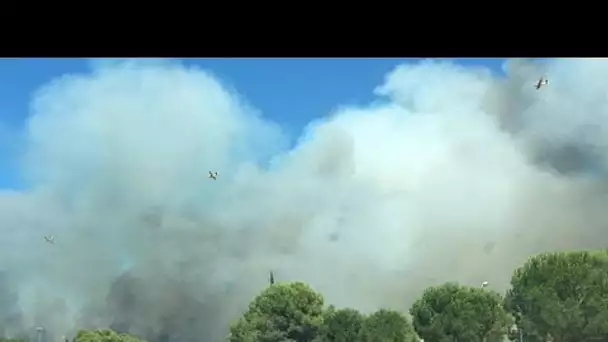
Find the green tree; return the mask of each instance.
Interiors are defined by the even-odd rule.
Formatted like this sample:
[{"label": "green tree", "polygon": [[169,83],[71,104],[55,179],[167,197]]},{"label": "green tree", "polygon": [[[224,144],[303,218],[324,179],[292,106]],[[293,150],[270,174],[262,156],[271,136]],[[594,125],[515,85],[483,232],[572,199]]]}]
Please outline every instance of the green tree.
[{"label": "green tree", "polygon": [[510,319],[502,305],[502,297],[496,292],[480,288],[463,286],[453,283],[448,283],[440,286],[427,288],[420,299],[415,302],[410,310],[415,330],[420,337],[426,341],[439,342],[497,342],[502,340],[511,324]]},{"label": "green tree", "polygon": [[331,305],[324,314],[323,323],[320,330],[318,341],[329,342],[359,342],[363,340],[361,335],[363,326],[365,320],[365,316],[355,309],[346,308],[342,309],[336,309]]},{"label": "green tree", "polygon": [[279,283],[270,286],[254,299],[250,304],[248,309],[238,321],[230,328],[229,341],[234,342],[277,342],[294,341],[303,342],[312,341],[317,335],[323,320],[323,297],[305,284],[300,282],[293,283]]},{"label": "green tree", "polygon": [[505,307],[512,312],[518,326],[522,329],[527,341],[543,341],[549,336],[556,342],[608,341],[608,253],[604,251],[575,251],[570,252],[544,253],[533,257],[513,273],[511,281],[512,288],[508,291],[505,300]]},{"label": "green tree", "polygon": [[122,333],[120,334],[112,330],[108,329],[97,329],[95,330],[79,330],[76,336],[75,342],[145,342],[143,340],[131,335]]},{"label": "green tree", "polygon": [[419,340],[415,333],[412,326],[405,316],[401,313],[393,310],[381,309],[368,316],[364,321],[362,331],[363,341],[368,342],[414,342]]}]

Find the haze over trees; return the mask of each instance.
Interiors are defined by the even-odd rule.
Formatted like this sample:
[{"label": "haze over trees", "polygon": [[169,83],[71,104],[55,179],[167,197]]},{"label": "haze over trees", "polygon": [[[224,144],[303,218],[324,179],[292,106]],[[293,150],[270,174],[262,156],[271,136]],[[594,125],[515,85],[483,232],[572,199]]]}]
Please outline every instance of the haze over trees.
[{"label": "haze over trees", "polygon": [[367,315],[350,308],[324,307],[323,297],[303,283],[278,283],[269,287],[254,299],[245,313],[230,329],[229,342],[276,341],[294,341],[413,342],[421,339],[427,342],[501,342],[506,338],[529,341],[579,342],[608,341],[608,251],[601,250],[545,253],[532,257],[521,267],[514,271],[511,284],[505,299],[498,293],[487,287],[473,287],[450,283],[427,288],[419,299],[410,308],[411,321],[404,313],[392,310],[382,309]]},{"label": "haze over trees", "polygon": [[[303,282],[277,282],[267,287],[253,299],[246,310],[229,326],[228,342],[417,342],[422,340],[426,342],[501,342],[506,339],[530,342],[591,342],[608,340],[608,250],[543,253],[532,257],[512,274],[511,287],[504,296],[488,287],[473,287],[450,283],[427,288],[409,309],[409,316],[403,311],[382,309],[366,314],[351,308],[337,308],[326,304],[322,295]],[[80,330],[73,339],[74,342],[144,342],[141,338],[128,334],[128,330],[120,333],[109,329]],[[0,342],[20,342],[28,339],[4,338]]]}]

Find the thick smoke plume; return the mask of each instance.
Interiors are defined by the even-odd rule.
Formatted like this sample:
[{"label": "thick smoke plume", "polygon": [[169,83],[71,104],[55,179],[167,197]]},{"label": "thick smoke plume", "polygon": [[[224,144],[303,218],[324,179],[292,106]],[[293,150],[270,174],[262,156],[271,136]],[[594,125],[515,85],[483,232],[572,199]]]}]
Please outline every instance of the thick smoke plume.
[{"label": "thick smoke plume", "polygon": [[[268,271],[274,269],[277,280],[304,280],[323,293],[329,303],[369,311],[383,306],[405,310],[426,286],[450,280],[476,286],[486,279],[496,290],[506,289],[512,270],[533,253],[555,249],[604,247],[608,241],[606,226],[606,162],[608,158],[608,61],[567,59],[538,62],[515,60],[505,64],[506,77],[494,77],[488,70],[462,67],[448,62],[427,61],[397,66],[375,90],[378,100],[366,107],[345,107],[309,125],[295,147],[288,148],[289,139],[278,125],[265,119],[237,93],[208,72],[169,61],[114,61],[96,64],[88,74],[65,75],[40,88],[33,96],[30,115],[23,133],[23,174],[30,186],[25,191],[0,192],[0,270],[0,325],[6,335],[32,334],[34,326],[43,325],[51,338],[72,334],[78,327],[109,327],[137,334],[153,341],[219,341],[226,333],[226,326],[267,283]],[[537,91],[533,83],[544,74],[550,83]],[[217,182],[206,178],[209,170],[220,172]],[[56,244],[45,243],[43,235],[55,234]]]}]

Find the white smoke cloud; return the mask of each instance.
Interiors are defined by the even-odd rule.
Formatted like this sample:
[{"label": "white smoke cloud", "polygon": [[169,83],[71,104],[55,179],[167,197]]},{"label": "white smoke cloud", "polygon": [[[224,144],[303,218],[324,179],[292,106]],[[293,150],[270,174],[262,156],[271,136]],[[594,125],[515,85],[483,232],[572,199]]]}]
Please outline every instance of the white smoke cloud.
[{"label": "white smoke cloud", "polygon": [[[517,59],[506,64],[506,79],[498,79],[483,68],[472,69],[445,62],[428,61],[397,66],[374,91],[380,101],[366,107],[344,107],[309,125],[295,148],[286,150],[288,138],[278,125],[265,119],[237,93],[205,70],[189,68],[172,61],[115,61],[95,63],[89,74],[61,76],[36,92],[24,135],[24,173],[32,186],[27,190],[0,193],[0,265],[18,292],[24,328],[41,323],[58,336],[84,325],[116,325],[154,340],[216,340],[224,334],[226,325],[266,283],[269,269],[274,269],[278,279],[306,280],[335,304],[370,310],[383,306],[405,309],[426,286],[449,280],[475,285],[486,279],[498,289],[506,288],[512,270],[531,254],[548,249],[605,246],[603,174],[608,98],[603,90],[608,74],[608,63],[603,60],[551,60],[541,65]],[[536,92],[533,82],[546,73],[550,84]],[[45,244],[42,235],[55,234],[56,245]],[[220,172],[217,182],[207,179],[209,169]],[[130,279],[120,276],[130,267]],[[592,178],[582,171],[594,170]]]}]

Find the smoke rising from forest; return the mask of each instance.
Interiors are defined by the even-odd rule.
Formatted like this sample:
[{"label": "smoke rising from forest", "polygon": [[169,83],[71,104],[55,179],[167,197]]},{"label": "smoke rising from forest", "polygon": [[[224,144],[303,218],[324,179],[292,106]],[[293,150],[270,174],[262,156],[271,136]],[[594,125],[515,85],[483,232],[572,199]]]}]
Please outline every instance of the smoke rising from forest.
[{"label": "smoke rising from forest", "polygon": [[[277,280],[303,280],[322,293],[328,303],[369,311],[385,306],[405,310],[425,287],[450,280],[476,286],[486,279],[497,291],[506,289],[512,271],[530,255],[544,250],[604,247],[608,241],[606,223],[608,139],[608,61],[601,59],[557,59],[546,61],[509,60],[504,67],[506,76],[497,77],[485,69],[459,66],[443,60],[398,65],[374,91],[379,101],[364,107],[344,107],[310,124],[293,148],[288,147],[290,138],[280,125],[269,121],[231,86],[207,72],[171,61],[115,61],[95,64],[88,74],[64,75],[41,87],[32,98],[30,116],[19,140],[28,190],[0,192],[0,271],[0,326],[8,336],[30,331],[37,325],[45,326],[49,336],[69,335],[81,327],[110,327],[140,335],[152,341],[216,341],[226,334],[227,325],[267,283],[268,271],[274,269]],[[533,84],[545,74],[550,83],[537,91]],[[209,169],[220,172],[217,181],[207,179]],[[42,236],[54,234],[56,244],[47,244]]]}]

